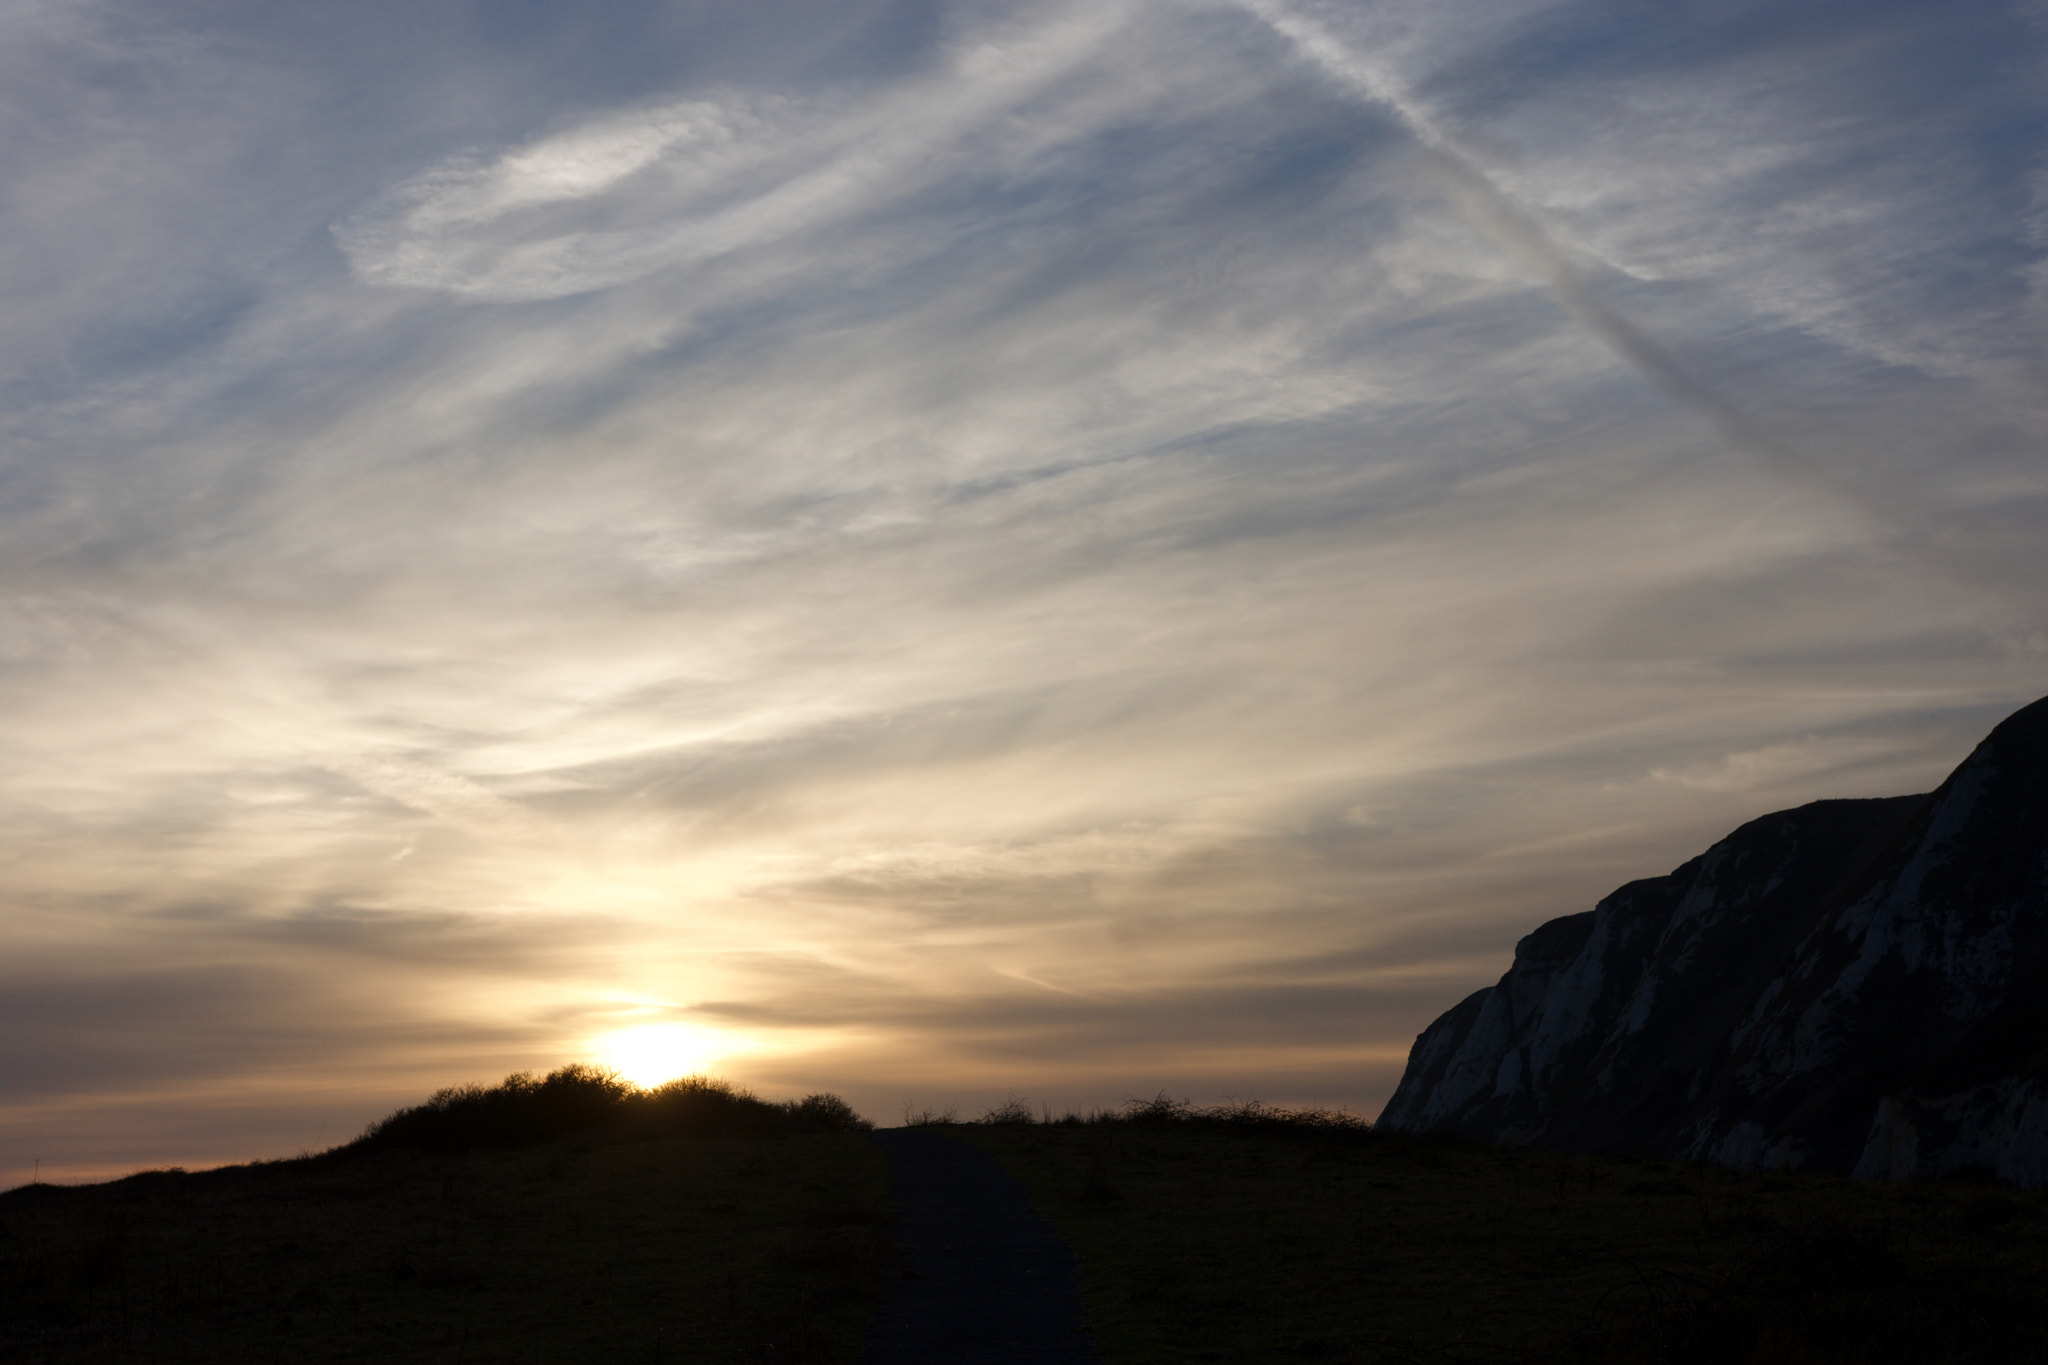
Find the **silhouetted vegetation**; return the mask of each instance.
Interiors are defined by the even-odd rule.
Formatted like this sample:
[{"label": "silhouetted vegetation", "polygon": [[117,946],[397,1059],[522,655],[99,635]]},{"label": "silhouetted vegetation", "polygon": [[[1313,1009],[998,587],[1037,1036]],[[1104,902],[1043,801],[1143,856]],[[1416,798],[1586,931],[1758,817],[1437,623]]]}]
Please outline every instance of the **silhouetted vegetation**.
[{"label": "silhouetted vegetation", "polygon": [[[1074,1249],[1092,1337],[1104,1365],[1315,1360],[1404,1365],[1942,1365],[2033,1359],[2048,1332],[2048,1196],[1968,1180],[1888,1185],[1376,1134],[1355,1115],[1246,1102],[1205,1108],[1164,1096],[1085,1114],[1055,1114],[1015,1096],[967,1123],[948,1112],[907,1114],[997,1154]],[[0,1195],[0,1362],[572,1360],[849,1362],[899,1263],[889,1234],[887,1166],[860,1119],[831,1095],[774,1104],[702,1077],[642,1091],[601,1070],[574,1067],[443,1092],[373,1124],[360,1140],[319,1157],[194,1173],[161,1170],[94,1187],[29,1186]]]},{"label": "silhouetted vegetation", "polygon": [[31,1185],[0,1194],[0,1362],[419,1361],[849,1362],[858,1355],[863,1326],[894,1270],[885,1157],[857,1134],[869,1125],[832,1095],[775,1104],[703,1077],[641,1091],[600,1070],[569,1066],[541,1078],[517,1075],[496,1086],[453,1088],[373,1124],[361,1139],[322,1155],[200,1172],[152,1171],[96,1186]]},{"label": "silhouetted vegetation", "polygon": [[[1176,1100],[1163,1091],[1150,1100],[1129,1099],[1120,1108],[1092,1110],[1085,1115],[1070,1111],[1055,1118],[1049,1108],[1034,1110],[1027,1100],[1013,1095],[974,1121],[980,1127],[1008,1127],[1051,1126],[1067,1128],[1212,1131],[1275,1136],[1341,1136],[1360,1140],[1371,1136],[1371,1123],[1346,1111],[1317,1108],[1290,1109],[1252,1100],[1203,1107],[1184,1098]],[[920,1125],[942,1125],[956,1121],[952,1109],[937,1117],[928,1110],[918,1121]]]},{"label": "silhouetted vegetation", "polygon": [[780,1103],[764,1101],[721,1080],[701,1076],[678,1079],[651,1089],[636,1087],[610,1071],[574,1063],[539,1078],[524,1072],[511,1075],[498,1085],[445,1088],[420,1105],[402,1109],[378,1121],[338,1153],[400,1148],[441,1153],[524,1146],[592,1132],[645,1136],[762,1136],[861,1132],[873,1128],[836,1095],[819,1094]]}]

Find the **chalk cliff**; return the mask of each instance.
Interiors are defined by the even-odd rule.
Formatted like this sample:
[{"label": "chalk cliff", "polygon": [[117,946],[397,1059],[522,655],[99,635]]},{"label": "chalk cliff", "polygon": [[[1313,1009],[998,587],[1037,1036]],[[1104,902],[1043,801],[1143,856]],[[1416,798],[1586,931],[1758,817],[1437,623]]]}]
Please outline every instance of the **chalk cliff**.
[{"label": "chalk cliff", "polygon": [[1507,975],[1453,1007],[1417,1038],[1400,1086],[1379,1120],[1382,1129],[1601,1151],[1646,1151],[1743,1167],[1824,1170],[1896,1178],[1982,1167],[2025,1186],[2048,1185],[2048,698],[2004,720],[1937,791],[1925,796],[1819,802],[1752,821],[1668,875],[1627,884],[1584,913],[1548,922],[1520,941]]}]

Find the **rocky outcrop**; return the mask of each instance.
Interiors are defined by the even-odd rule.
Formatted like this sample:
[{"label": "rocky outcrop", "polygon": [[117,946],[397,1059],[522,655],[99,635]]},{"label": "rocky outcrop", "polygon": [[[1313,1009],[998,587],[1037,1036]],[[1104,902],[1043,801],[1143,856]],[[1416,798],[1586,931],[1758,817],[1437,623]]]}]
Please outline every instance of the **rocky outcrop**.
[{"label": "rocky outcrop", "polygon": [[1588,912],[1550,921],[1522,940],[1502,981],[1463,1000],[1418,1037],[1400,1086],[1378,1121],[1381,1128],[1599,1151],[1645,1151],[1736,1166],[1825,1170],[1895,1178],[1982,1168],[2026,1186],[2048,1185],[2048,699],[2006,719],[1932,795],[1820,802],[1753,820],[1669,875],[1626,884]]}]

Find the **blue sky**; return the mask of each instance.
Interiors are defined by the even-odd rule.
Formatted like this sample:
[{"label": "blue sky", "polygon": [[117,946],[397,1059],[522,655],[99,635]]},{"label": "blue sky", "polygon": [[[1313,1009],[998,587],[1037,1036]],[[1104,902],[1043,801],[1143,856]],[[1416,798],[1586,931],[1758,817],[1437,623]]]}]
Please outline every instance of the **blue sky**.
[{"label": "blue sky", "polygon": [[175,4],[0,2],[0,1018],[0,1180],[240,1159],[326,1145],[438,1085],[575,1060],[707,1066],[773,1095],[829,1087],[886,1122],[905,1105],[1093,1104],[1156,1091],[1378,1108],[1421,1026],[1500,970],[1528,928],[1682,861],[1744,819],[1808,799],[1930,789],[1996,719],[2047,690],[2048,11],[2037,4],[1614,4],[1145,0],[1003,4]]}]

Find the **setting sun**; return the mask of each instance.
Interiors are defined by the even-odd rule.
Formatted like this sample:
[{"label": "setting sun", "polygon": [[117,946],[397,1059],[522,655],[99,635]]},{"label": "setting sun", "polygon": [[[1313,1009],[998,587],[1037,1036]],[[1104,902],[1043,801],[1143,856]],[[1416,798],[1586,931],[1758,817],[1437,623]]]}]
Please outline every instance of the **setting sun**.
[{"label": "setting sun", "polygon": [[735,1049],[735,1040],[728,1035],[689,1024],[651,1024],[620,1030],[604,1036],[599,1045],[607,1063],[633,1084],[648,1088],[682,1076],[702,1073],[724,1055]]}]

